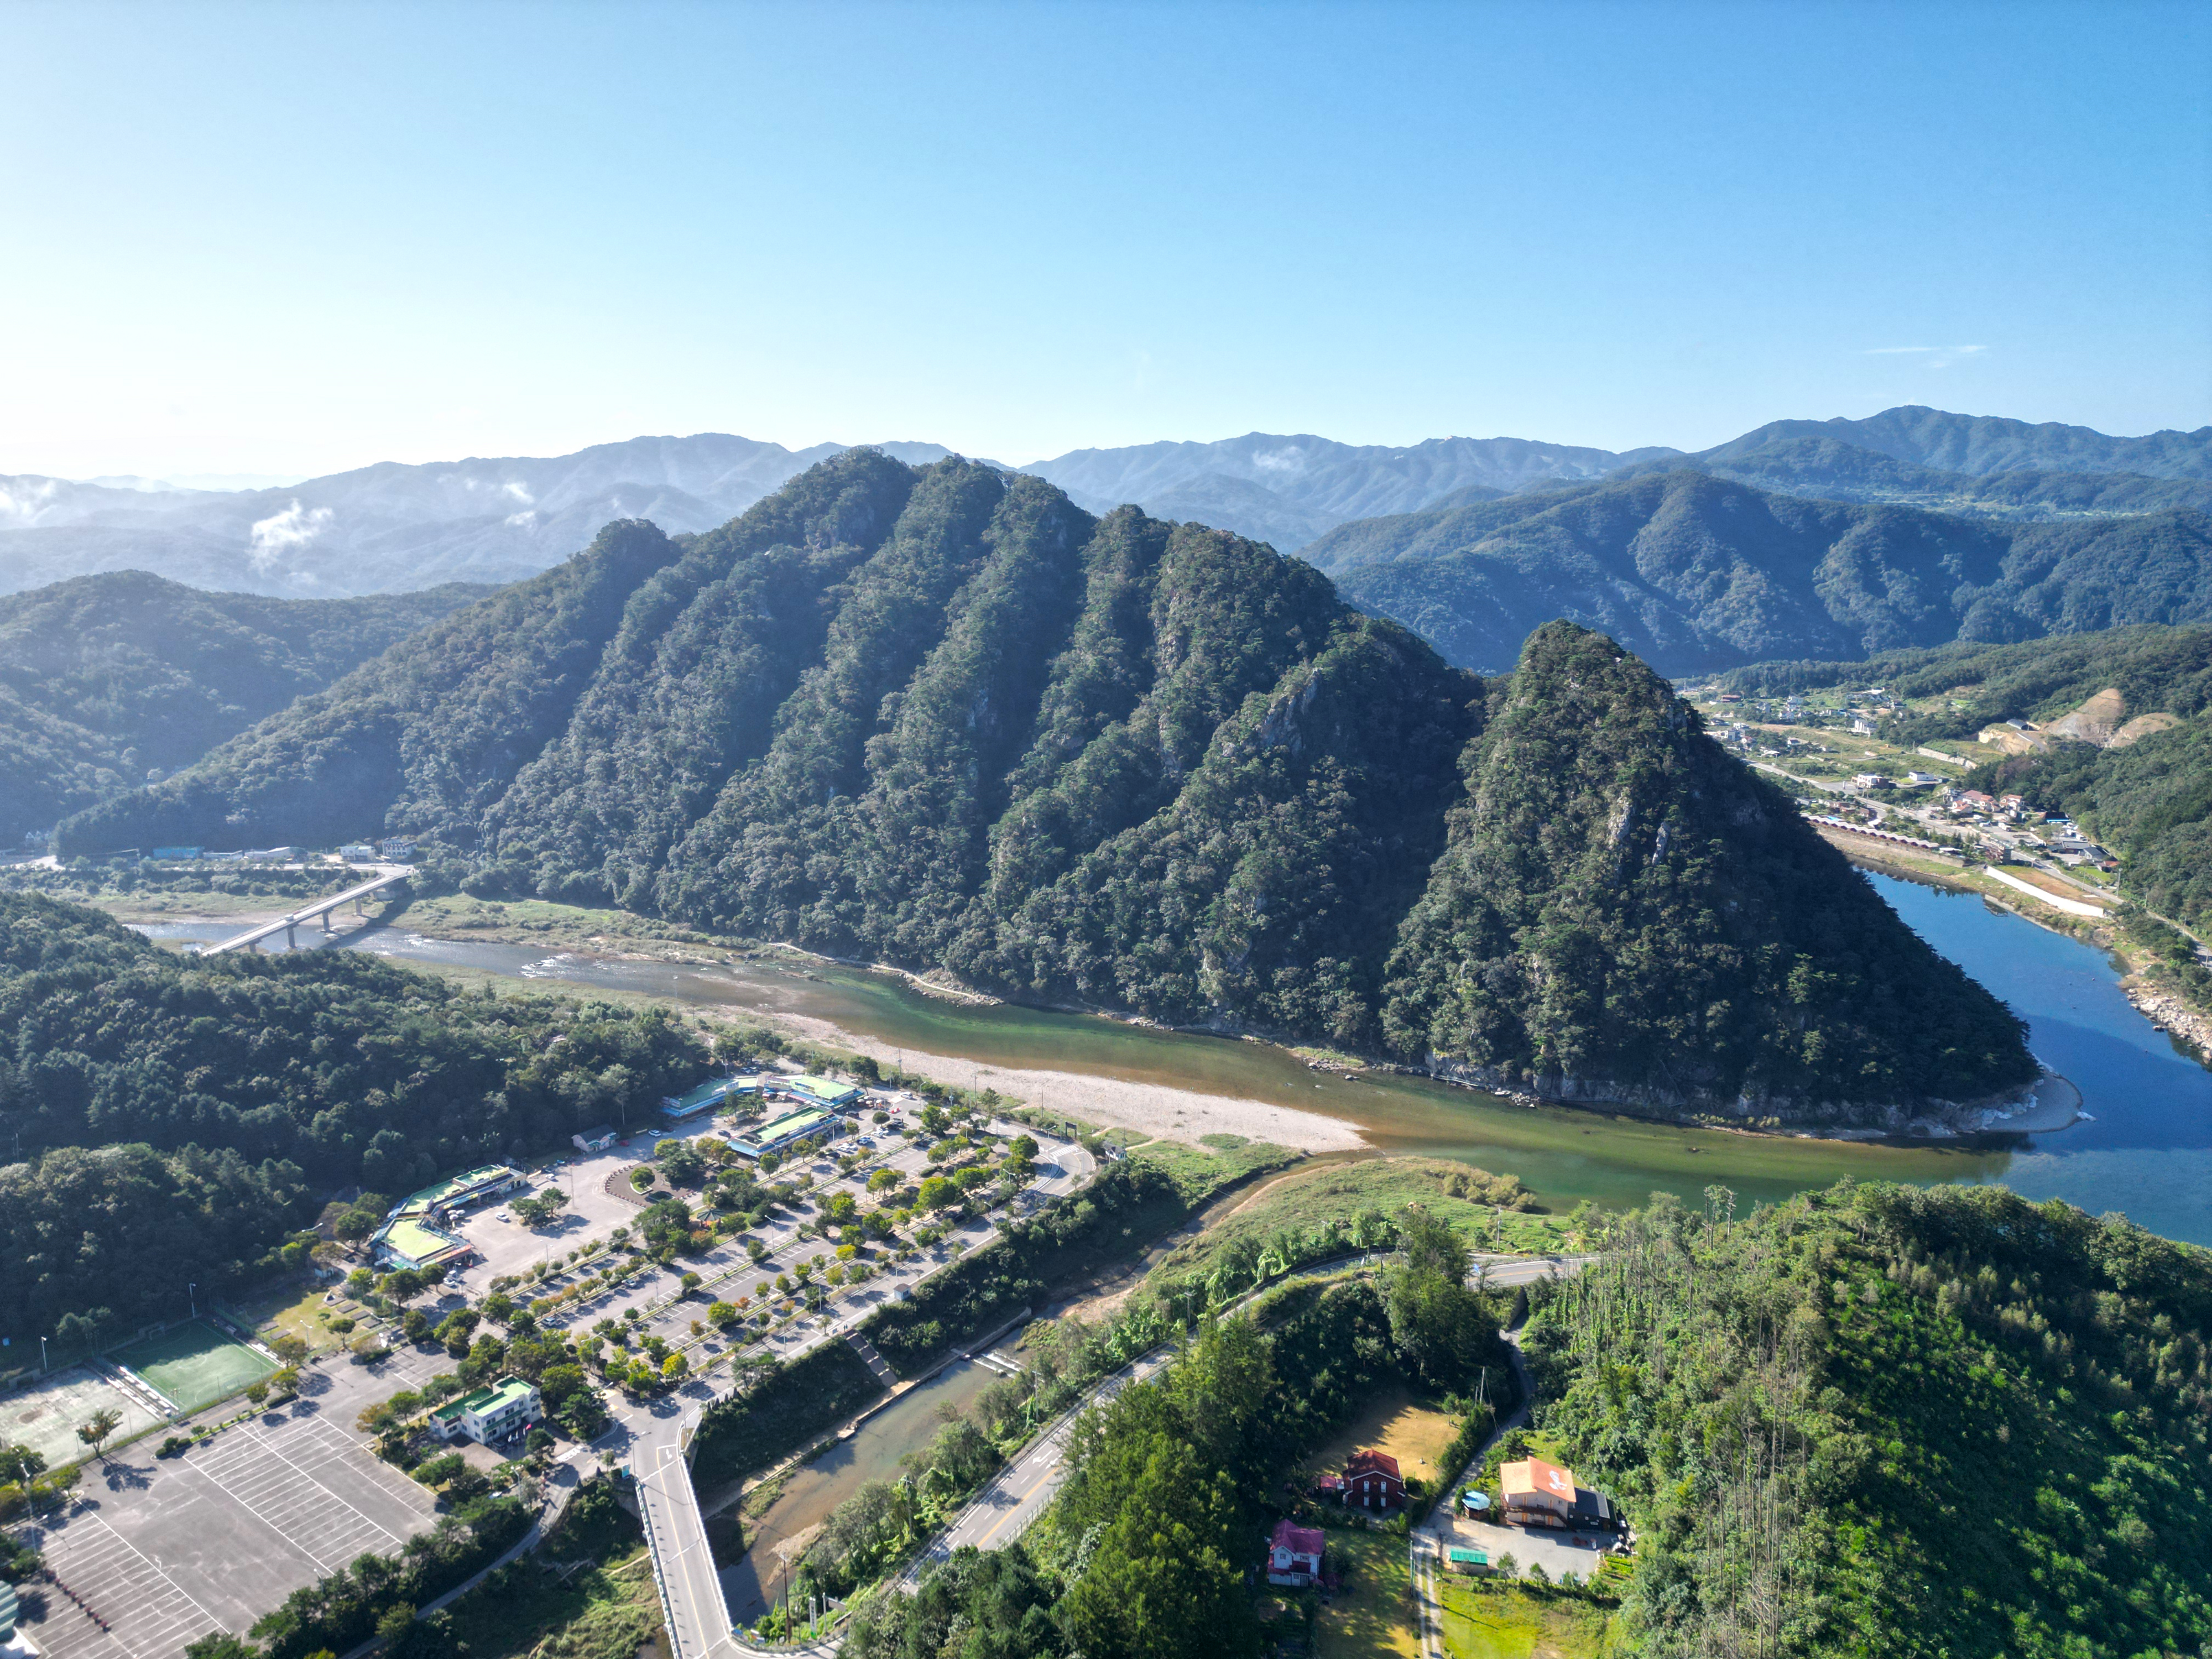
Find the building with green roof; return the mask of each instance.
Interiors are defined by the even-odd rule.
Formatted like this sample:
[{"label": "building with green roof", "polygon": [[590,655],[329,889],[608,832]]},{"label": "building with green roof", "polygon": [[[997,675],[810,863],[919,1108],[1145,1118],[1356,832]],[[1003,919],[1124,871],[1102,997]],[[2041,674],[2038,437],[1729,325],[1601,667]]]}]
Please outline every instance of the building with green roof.
[{"label": "building with green roof", "polygon": [[434,1409],[428,1419],[433,1435],[444,1443],[464,1437],[485,1444],[495,1444],[526,1431],[543,1417],[542,1401],[538,1388],[525,1379],[508,1375],[489,1385]]},{"label": "building with green roof", "polygon": [[739,1153],[757,1158],[773,1153],[779,1153],[798,1142],[823,1132],[836,1133],[842,1128],[842,1121],[831,1112],[808,1106],[729,1134],[729,1144]]},{"label": "building with green roof", "polygon": [[857,1085],[840,1083],[828,1078],[811,1074],[800,1074],[783,1078],[775,1086],[816,1106],[831,1109],[838,1109],[858,1103],[863,1097],[863,1091]]}]

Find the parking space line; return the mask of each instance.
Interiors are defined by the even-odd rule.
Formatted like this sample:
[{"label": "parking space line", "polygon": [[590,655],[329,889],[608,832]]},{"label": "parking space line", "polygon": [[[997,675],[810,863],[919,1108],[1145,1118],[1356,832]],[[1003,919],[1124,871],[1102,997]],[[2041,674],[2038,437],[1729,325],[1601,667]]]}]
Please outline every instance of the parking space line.
[{"label": "parking space line", "polygon": [[376,1522],[290,1459],[265,1442],[263,1449],[313,1485],[368,1526],[395,1544],[401,1541],[398,1534]]},{"label": "parking space line", "polygon": [[245,1496],[217,1477],[204,1462],[197,1463],[187,1462],[184,1467],[217,1488],[252,1517],[267,1528],[289,1547],[307,1556],[312,1564],[325,1573],[334,1570],[334,1564],[326,1561],[302,1541],[283,1528]]},{"label": "parking space line", "polygon": [[[154,1575],[160,1584],[187,1603],[208,1622],[206,1628],[220,1628],[220,1621],[164,1571],[135,1547],[96,1510],[87,1510],[88,1515],[126,1552]],[[166,1622],[180,1626],[190,1626],[192,1621],[179,1614],[168,1614]],[[111,1631],[106,1632],[129,1652],[130,1647]],[[126,1586],[137,1591],[125,1577]],[[165,1631],[161,1638],[166,1642],[168,1634]]]}]

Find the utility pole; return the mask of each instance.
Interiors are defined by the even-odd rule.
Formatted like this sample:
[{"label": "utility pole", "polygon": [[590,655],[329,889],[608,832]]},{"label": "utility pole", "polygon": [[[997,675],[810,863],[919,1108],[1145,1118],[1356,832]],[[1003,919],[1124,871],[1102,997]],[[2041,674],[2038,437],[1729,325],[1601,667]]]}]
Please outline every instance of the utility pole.
[{"label": "utility pole", "polygon": [[188,1304],[191,1309],[191,1316],[196,1320],[197,1316],[196,1300],[196,1284],[188,1284]]}]

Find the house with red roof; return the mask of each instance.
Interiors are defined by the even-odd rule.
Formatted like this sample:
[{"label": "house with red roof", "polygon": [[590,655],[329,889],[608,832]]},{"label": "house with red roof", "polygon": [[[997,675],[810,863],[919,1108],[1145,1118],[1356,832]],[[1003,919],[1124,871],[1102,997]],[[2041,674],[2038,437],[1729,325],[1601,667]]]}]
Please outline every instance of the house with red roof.
[{"label": "house with red roof", "polygon": [[1279,1522],[1271,1537],[1267,1565],[1267,1581],[1274,1585],[1300,1587],[1313,1583],[1321,1575],[1325,1539],[1320,1528],[1301,1528],[1287,1518]]},{"label": "house with red roof", "polygon": [[1352,1507],[1379,1510],[1402,1508],[1407,1501],[1404,1483],[1396,1458],[1384,1453],[1367,1449],[1354,1453],[1345,1468],[1346,1502]]}]

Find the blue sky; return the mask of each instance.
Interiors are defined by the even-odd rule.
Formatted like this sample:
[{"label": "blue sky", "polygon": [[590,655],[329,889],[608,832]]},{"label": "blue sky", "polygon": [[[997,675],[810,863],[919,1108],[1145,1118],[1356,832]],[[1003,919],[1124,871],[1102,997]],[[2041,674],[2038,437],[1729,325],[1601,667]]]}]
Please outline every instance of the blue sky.
[{"label": "blue sky", "polygon": [[559,452],[637,434],[723,430],[789,443],[925,438],[1017,464],[1077,447],[1277,430],[1390,444],[1451,434],[1698,447],[1778,416],[1859,416],[1902,402],[2136,432],[2212,421],[2212,8],[2173,5],[1742,3],[1292,6],[11,5],[0,143],[9,201],[0,246],[0,472],[320,472],[374,460]]}]

